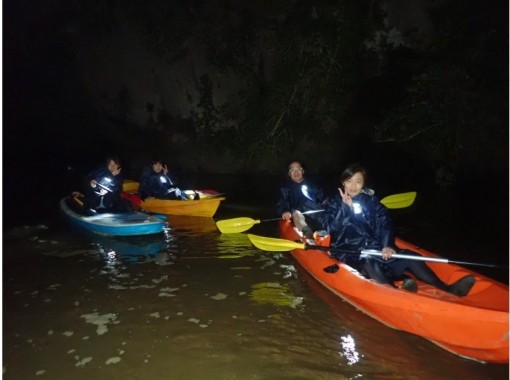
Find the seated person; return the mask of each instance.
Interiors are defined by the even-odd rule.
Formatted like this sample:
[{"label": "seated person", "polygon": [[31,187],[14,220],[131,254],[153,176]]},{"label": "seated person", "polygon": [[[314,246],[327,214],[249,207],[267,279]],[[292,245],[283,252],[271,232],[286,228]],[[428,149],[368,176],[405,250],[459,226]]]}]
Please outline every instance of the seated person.
[{"label": "seated person", "polygon": [[[305,170],[303,162],[299,160],[293,160],[288,165],[288,181],[280,190],[280,195],[277,204],[277,214],[285,220],[290,220],[293,216],[295,210],[302,212],[321,209],[325,198],[321,189],[304,177]],[[311,228],[305,225],[303,232],[308,237],[312,237],[312,228],[316,229],[320,227],[315,221],[318,214],[311,214],[306,218],[309,218],[308,222],[311,223]],[[294,221],[296,225],[300,222],[297,220]]]},{"label": "seated person", "polygon": [[188,200],[187,196],[179,189],[169,175],[167,166],[159,159],[153,159],[150,168],[145,168],[140,179],[139,194],[142,200],[152,199],[156,198],[160,199],[179,200]]},{"label": "seated person", "polygon": [[[400,250],[395,246],[393,226],[388,209],[370,192],[365,191],[366,177],[366,172],[364,168],[358,165],[352,165],[341,173],[339,195],[329,200],[325,210],[320,216],[324,229],[331,235],[331,246],[340,249],[360,251],[364,249],[374,249],[382,252],[382,257],[374,256],[361,257],[359,254],[343,253],[334,256],[339,260],[351,266],[367,277],[383,284],[394,286],[393,281],[402,277],[406,271],[413,273],[419,280],[445,291],[460,296],[464,296],[468,294],[475,282],[475,278],[471,276],[464,277],[452,284],[446,284],[422,261],[407,259],[392,259],[392,255],[396,252],[411,255],[418,254],[408,250]],[[407,278],[404,282],[404,288],[411,291],[416,291],[417,287],[412,278]]]},{"label": "seated person", "polygon": [[126,208],[121,200],[120,195],[122,188],[122,179],[120,174],[121,170],[120,161],[117,157],[112,156],[107,158],[104,164],[100,166],[86,176],[85,195],[78,193],[73,193],[73,196],[82,196],[83,207],[89,212],[93,214],[99,212],[126,211]]}]

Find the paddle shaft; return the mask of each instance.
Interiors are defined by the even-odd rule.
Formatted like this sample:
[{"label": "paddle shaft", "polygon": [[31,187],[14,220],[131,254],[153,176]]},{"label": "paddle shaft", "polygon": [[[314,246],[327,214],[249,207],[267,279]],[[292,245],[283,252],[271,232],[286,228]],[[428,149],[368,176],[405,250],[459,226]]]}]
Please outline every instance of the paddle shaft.
[{"label": "paddle shaft", "polygon": [[[221,233],[238,233],[246,231],[255,225],[264,222],[281,220],[281,218],[276,218],[261,220],[257,220],[246,217],[241,217],[232,219],[217,221],[216,224]],[[416,192],[409,192],[407,193],[396,194],[385,197],[381,201],[381,203],[388,208],[392,209],[409,207],[413,203],[416,196]],[[325,211],[323,210],[311,210],[301,213],[301,215],[305,215]],[[303,227],[305,222],[303,218],[302,223]]]},{"label": "paddle shaft", "polygon": [[[324,251],[332,253],[340,253],[356,255],[375,255],[382,256],[382,252],[377,250],[349,250],[333,247],[318,246],[300,242],[291,241],[286,239],[271,238],[249,234],[248,235],[249,240],[258,248],[265,251],[280,252],[291,251],[295,249],[308,250],[315,250]],[[395,258],[443,263],[450,263],[464,265],[482,266],[496,268],[503,268],[499,265],[480,263],[460,261],[451,260],[443,258],[415,255],[395,254],[391,256]]]},{"label": "paddle shaft", "polygon": [[[302,215],[307,215],[322,212],[324,211],[324,209],[320,209],[318,210],[311,210],[303,212],[302,211]],[[280,217],[278,218],[268,219],[256,221],[259,223],[270,221],[274,221],[281,220],[283,219]]]},{"label": "paddle shaft", "polygon": [[113,192],[112,190],[96,181],[96,185],[109,192]]},{"label": "paddle shaft", "polygon": [[[449,263],[463,265],[467,265],[489,267],[494,267],[492,268],[500,267],[499,265],[471,262],[451,260],[444,258],[431,257],[418,255],[412,255],[395,253],[390,257],[397,259],[407,259],[411,260],[431,262],[440,263]],[[356,255],[360,255],[361,257],[372,256],[378,256],[382,257],[382,252],[377,250],[367,249],[359,251],[354,251],[344,250],[332,247],[324,247],[305,244],[305,249],[311,249],[323,251]]]}]

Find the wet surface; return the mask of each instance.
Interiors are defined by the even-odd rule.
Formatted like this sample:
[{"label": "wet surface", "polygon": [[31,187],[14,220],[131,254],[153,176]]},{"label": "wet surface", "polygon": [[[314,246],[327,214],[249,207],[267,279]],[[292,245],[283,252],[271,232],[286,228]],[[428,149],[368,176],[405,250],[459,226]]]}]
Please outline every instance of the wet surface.
[{"label": "wet surface", "polygon": [[[46,378],[51,379],[337,379],[381,378],[388,379],[508,379],[508,365],[482,364],[457,357],[418,337],[388,328],[365,315],[329,292],[311,278],[286,254],[262,252],[251,245],[245,234],[219,234],[213,219],[201,218],[171,217],[168,233],[149,237],[115,238],[93,235],[74,229],[58,217],[43,225],[22,226],[4,231],[3,266],[3,378],[8,379]],[[266,208],[226,202],[220,209],[214,220],[241,216],[264,217],[270,213]],[[266,236],[277,236],[276,221],[253,226],[249,232]],[[406,215],[396,217],[405,223]]]}]

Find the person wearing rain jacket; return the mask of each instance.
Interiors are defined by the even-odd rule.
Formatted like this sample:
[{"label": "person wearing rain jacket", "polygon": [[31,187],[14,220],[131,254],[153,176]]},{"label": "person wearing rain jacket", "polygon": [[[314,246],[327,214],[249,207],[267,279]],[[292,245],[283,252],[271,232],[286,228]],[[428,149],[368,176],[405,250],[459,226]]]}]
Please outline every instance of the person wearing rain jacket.
[{"label": "person wearing rain jacket", "polygon": [[[305,171],[303,162],[299,160],[294,160],[288,163],[288,175],[289,179],[285,185],[280,190],[279,199],[277,203],[277,214],[285,220],[289,220],[293,217],[293,213],[297,210],[302,212],[321,209],[325,198],[323,191],[320,188],[304,177]],[[312,214],[307,216],[308,221],[312,226],[316,226],[317,214]],[[309,237],[312,232],[311,228],[307,227],[303,232]]]},{"label": "person wearing rain jacket", "polygon": [[[400,250],[395,244],[393,225],[388,209],[373,195],[373,191],[366,187],[366,170],[358,164],[353,164],[343,171],[340,178],[339,194],[328,200],[325,211],[319,215],[323,229],[330,234],[331,241],[330,245],[339,251],[345,250],[345,253],[332,254],[340,261],[349,265],[367,277],[372,279],[379,283],[395,286],[393,281],[403,278],[406,272],[412,273],[417,279],[450,293],[460,296],[467,295],[475,282],[475,277],[467,275],[453,284],[446,284],[422,261],[409,259],[391,258],[396,252],[411,255],[419,255],[409,250]],[[412,292],[417,290],[416,282],[408,275],[404,280],[403,288]],[[382,252],[382,257],[369,255],[364,258],[359,252],[368,249],[373,249]],[[303,220],[303,215],[298,217]]]},{"label": "person wearing rain jacket", "polygon": [[120,194],[122,190],[122,182],[120,161],[118,157],[112,156],[106,159],[104,164],[100,166],[86,176],[86,188],[84,200],[85,208],[95,212],[105,212],[114,210],[120,207]]},{"label": "person wearing rain jacket", "polygon": [[173,199],[186,200],[188,199],[175,184],[168,174],[168,168],[161,160],[156,158],[157,159],[152,160],[151,167],[144,170],[140,179],[139,194],[142,200],[157,198],[160,199]]}]

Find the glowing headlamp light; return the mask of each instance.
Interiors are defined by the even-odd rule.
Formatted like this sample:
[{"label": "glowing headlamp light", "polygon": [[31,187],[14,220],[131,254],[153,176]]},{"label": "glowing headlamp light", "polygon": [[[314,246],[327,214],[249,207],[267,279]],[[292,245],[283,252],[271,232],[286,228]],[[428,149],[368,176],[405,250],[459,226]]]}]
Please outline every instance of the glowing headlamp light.
[{"label": "glowing headlamp light", "polygon": [[361,205],[358,203],[353,203],[352,206],[353,206],[353,210],[355,214],[360,214],[362,211]]}]

